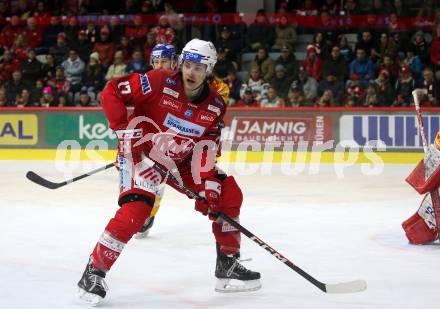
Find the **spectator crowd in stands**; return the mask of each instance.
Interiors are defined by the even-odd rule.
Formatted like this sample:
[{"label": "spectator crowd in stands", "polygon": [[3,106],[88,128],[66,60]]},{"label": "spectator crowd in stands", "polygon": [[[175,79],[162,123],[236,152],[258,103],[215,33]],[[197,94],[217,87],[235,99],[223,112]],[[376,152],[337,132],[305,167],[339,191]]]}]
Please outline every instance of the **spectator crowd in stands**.
[{"label": "spectator crowd in stands", "polygon": [[[400,107],[413,105],[412,89],[421,88],[427,90],[421,99],[423,106],[439,106],[440,54],[440,11],[432,0],[422,2],[398,0],[343,0],[334,0],[276,1],[276,14],[269,14],[262,10],[257,11],[254,22],[243,22],[243,14],[236,13],[236,0],[215,0],[195,1],[194,6],[182,1],[117,1],[106,4],[100,1],[0,1],[0,106],[52,107],[57,106],[98,106],[98,94],[110,79],[132,73],[143,73],[150,70],[150,53],[156,43],[173,44],[179,49],[189,39],[196,36],[214,42],[218,52],[218,61],[214,69],[215,77],[224,81],[230,90],[229,105],[243,107],[327,107],[331,106]],[[233,13],[233,22],[205,25],[187,23],[180,13]],[[432,20],[432,28],[420,30],[416,27],[407,27],[401,21],[408,18]],[[340,16],[358,18],[360,25],[341,24]],[[313,25],[303,24],[304,18],[313,21]],[[308,42],[299,41],[301,37],[311,37]],[[252,58],[244,62],[246,54]],[[100,20],[99,15],[109,17]],[[356,39],[349,41],[350,35]]]}]

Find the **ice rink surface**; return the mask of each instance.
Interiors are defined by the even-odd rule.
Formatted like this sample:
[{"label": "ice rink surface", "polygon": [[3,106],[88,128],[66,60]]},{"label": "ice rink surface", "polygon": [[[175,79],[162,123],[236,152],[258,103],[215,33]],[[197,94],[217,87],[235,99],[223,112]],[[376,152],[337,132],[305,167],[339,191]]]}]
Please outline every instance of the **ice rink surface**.
[{"label": "ice rink surface", "polygon": [[[259,171],[255,174],[236,177],[244,193],[241,224],[263,239],[317,279],[329,283],[365,279],[369,285],[367,291],[358,294],[332,295],[323,293],[245,237],[242,238],[242,258],[254,258],[244,266],[261,272],[263,288],[259,291],[239,294],[219,294],[214,291],[215,248],[209,220],[193,210],[193,202],[170,188],[166,190],[164,200],[149,238],[142,240],[132,239],[115,265],[107,276],[108,294],[101,306],[105,308],[272,308],[324,309],[393,308],[425,308],[435,306],[440,284],[440,245],[412,246],[408,244],[401,226],[402,222],[417,210],[421,197],[403,181],[413,167],[409,165],[387,165],[380,175],[366,176],[361,173],[360,164],[344,170],[344,177],[339,179],[332,165],[320,166],[318,174],[310,175],[310,167],[296,176],[284,176],[276,166],[271,173]],[[104,227],[117,209],[117,173],[114,169],[103,172],[56,190],[49,190],[27,181],[24,174],[28,170],[33,170],[54,181],[64,180],[51,162],[4,162],[0,163],[1,172],[0,223],[0,308],[8,309],[19,308],[57,309],[84,308],[75,298],[76,284],[81,276],[90,253]],[[234,168],[230,167],[230,174],[238,174]]]}]

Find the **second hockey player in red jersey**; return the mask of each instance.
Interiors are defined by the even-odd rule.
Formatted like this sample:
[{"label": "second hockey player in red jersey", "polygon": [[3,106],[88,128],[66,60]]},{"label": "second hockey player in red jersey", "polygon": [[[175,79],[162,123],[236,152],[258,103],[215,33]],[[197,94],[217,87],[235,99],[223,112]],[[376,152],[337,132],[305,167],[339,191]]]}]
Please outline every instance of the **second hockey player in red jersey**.
[{"label": "second hockey player in red jersey", "polygon": [[[216,216],[220,212],[238,220],[243,197],[240,189],[234,178],[223,173],[214,164],[218,149],[224,114],[226,108],[221,96],[208,87],[207,78],[211,73],[216,62],[216,51],[212,43],[195,38],[186,44],[179,59],[180,70],[176,72],[153,70],[145,74],[133,74],[110,81],[102,91],[100,99],[111,128],[115,131],[119,139],[118,152],[118,160],[120,179],[119,209],[106,226],[94,249],[79,284],[79,297],[89,303],[97,304],[105,297],[107,288],[104,278],[121,253],[125,245],[140,229],[151,212],[156,195],[167,181],[151,165],[151,161],[167,169],[185,185],[206,198],[202,201],[196,201],[195,209],[210,218],[217,249],[215,275],[218,279],[216,291],[229,292],[257,290],[261,287],[259,273],[246,269],[240,262],[240,233],[233,227]],[[128,118],[127,105],[135,106],[133,112]],[[231,279],[239,280],[240,284],[232,285]]]}]

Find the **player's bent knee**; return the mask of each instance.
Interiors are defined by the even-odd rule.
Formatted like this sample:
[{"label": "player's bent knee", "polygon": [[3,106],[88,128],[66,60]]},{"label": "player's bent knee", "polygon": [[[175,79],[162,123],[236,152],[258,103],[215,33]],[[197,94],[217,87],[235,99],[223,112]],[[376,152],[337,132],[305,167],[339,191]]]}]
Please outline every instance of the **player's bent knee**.
[{"label": "player's bent knee", "polygon": [[231,217],[238,217],[240,213],[240,209],[243,201],[243,195],[241,190],[233,176],[228,176],[223,180],[222,184],[222,188],[221,203],[222,211],[227,215]]}]

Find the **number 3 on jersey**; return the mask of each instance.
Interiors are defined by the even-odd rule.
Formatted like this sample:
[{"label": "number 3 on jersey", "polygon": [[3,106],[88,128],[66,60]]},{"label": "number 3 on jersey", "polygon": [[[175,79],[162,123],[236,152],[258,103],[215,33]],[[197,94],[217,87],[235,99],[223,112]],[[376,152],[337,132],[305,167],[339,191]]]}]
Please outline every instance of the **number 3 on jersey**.
[{"label": "number 3 on jersey", "polygon": [[131,92],[131,88],[129,82],[130,81],[123,81],[119,83],[118,84],[117,86],[120,91],[121,94],[130,94]]}]

